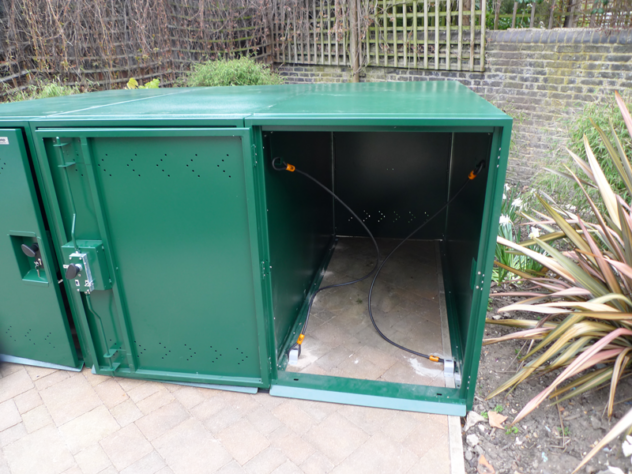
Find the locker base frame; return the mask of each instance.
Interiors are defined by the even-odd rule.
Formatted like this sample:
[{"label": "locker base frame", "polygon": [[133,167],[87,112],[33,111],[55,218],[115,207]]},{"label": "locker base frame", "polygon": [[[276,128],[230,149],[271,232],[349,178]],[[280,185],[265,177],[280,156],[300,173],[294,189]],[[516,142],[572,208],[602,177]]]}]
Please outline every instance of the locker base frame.
[{"label": "locker base frame", "polygon": [[18,357],[2,354],[0,354],[0,362],[11,363],[32,366],[52,369],[72,371],[75,372],[80,372],[83,368],[83,361],[78,368],[54,364],[30,359]]}]

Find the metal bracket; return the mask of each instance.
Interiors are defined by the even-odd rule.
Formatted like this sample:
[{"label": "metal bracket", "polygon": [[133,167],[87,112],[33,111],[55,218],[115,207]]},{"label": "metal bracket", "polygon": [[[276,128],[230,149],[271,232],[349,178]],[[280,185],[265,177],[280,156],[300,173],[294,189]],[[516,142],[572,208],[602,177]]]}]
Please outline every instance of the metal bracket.
[{"label": "metal bracket", "polygon": [[118,369],[121,364],[119,362],[115,362],[109,367],[100,367],[100,372],[114,373]]},{"label": "metal bracket", "polygon": [[[82,267],[85,272],[85,279],[84,288],[86,292],[91,293],[94,289],[94,282],[88,261],[88,257],[86,253],[75,252],[70,255],[70,258],[77,258],[81,259],[83,263]],[[68,265],[64,265],[64,269],[68,267]]]},{"label": "metal bracket", "polygon": [[455,371],[455,365],[454,360],[450,359],[445,359],[444,362],[444,375],[450,377],[454,377]]},{"label": "metal bracket", "polygon": [[102,356],[106,359],[110,359],[115,356],[121,347],[121,344],[118,342],[111,347],[110,348],[107,353]]},{"label": "metal bracket", "polygon": [[288,365],[296,365],[300,356],[301,350],[301,346],[299,345],[291,348],[288,353]]}]

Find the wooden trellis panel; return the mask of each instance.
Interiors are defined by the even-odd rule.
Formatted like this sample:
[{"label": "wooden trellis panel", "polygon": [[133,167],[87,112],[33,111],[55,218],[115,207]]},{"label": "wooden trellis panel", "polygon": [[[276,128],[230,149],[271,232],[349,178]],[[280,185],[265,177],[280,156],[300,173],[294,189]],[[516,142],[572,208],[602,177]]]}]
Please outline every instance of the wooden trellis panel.
[{"label": "wooden trellis panel", "polygon": [[[368,28],[364,51],[365,56],[364,65],[439,70],[466,71],[484,71],[485,28],[480,27],[485,24],[486,0],[480,0],[479,9],[464,8],[464,0],[413,0],[394,4],[385,0],[378,0],[374,23]],[[475,0],[470,0],[470,4],[476,5]]]},{"label": "wooden trellis panel", "polygon": [[342,65],[349,65],[349,22],[346,14],[348,7],[348,0],[299,0],[295,8],[279,7],[274,16],[272,31],[274,46],[274,58],[276,62],[307,64]]},{"label": "wooden trellis panel", "polygon": [[[439,70],[468,71],[484,71],[485,23],[486,0],[447,0],[407,0],[401,2],[390,0],[298,0],[296,6],[289,9],[280,9],[276,12],[273,27],[274,57],[277,62],[304,64],[354,66],[350,53],[351,29],[355,23],[358,30],[357,48],[360,57],[356,67],[373,66]],[[354,23],[350,17],[350,5],[352,1],[357,2],[358,18]]]}]

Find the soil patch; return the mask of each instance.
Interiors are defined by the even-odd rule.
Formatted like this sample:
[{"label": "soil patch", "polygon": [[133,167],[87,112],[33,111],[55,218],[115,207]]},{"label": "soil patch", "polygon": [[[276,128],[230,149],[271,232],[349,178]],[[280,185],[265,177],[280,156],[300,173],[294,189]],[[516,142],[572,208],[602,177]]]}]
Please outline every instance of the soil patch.
[{"label": "soil patch", "polygon": [[[480,457],[484,456],[497,474],[564,474],[572,472],[597,441],[601,439],[619,419],[632,409],[632,397],[632,376],[620,382],[615,401],[624,401],[615,405],[613,417],[608,421],[606,410],[610,387],[594,390],[560,403],[558,407],[545,402],[517,425],[517,430],[508,431],[490,427],[488,420],[481,422],[463,433],[466,473],[477,473]],[[553,381],[559,372],[528,379],[512,392],[504,392],[490,400],[485,400],[486,396],[515,373],[521,362],[515,357],[524,343],[513,341],[484,346],[481,355],[477,388],[473,410],[479,414],[496,410],[508,417],[505,426],[509,425],[524,405]],[[620,467],[625,474],[632,468],[631,461],[623,456],[620,440],[616,440],[594,457],[580,472],[593,474],[602,472],[609,473],[608,466]],[[520,299],[502,298],[493,298],[488,317],[534,319],[533,315],[526,313],[496,313],[498,308]],[[488,324],[485,331],[485,338],[507,334],[515,330]]]}]

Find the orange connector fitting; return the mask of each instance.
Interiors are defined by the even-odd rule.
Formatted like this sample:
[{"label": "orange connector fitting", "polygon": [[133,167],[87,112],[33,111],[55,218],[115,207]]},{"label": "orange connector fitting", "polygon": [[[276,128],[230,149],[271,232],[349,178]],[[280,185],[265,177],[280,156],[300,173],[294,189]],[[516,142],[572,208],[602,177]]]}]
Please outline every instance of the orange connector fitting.
[{"label": "orange connector fitting", "polygon": [[473,172],[475,171],[470,171],[469,177],[468,175],[469,180],[474,180],[476,177],[477,175]]},{"label": "orange connector fitting", "polygon": [[305,335],[303,334],[301,334],[298,339],[297,342],[298,345],[301,345],[305,337]]},{"label": "orange connector fitting", "polygon": [[429,360],[435,362],[439,362],[439,357],[431,355],[430,357],[429,355]]},{"label": "orange connector fitting", "polygon": [[294,172],[296,168],[295,167],[294,165],[288,164],[287,163],[286,169],[287,171]]}]

